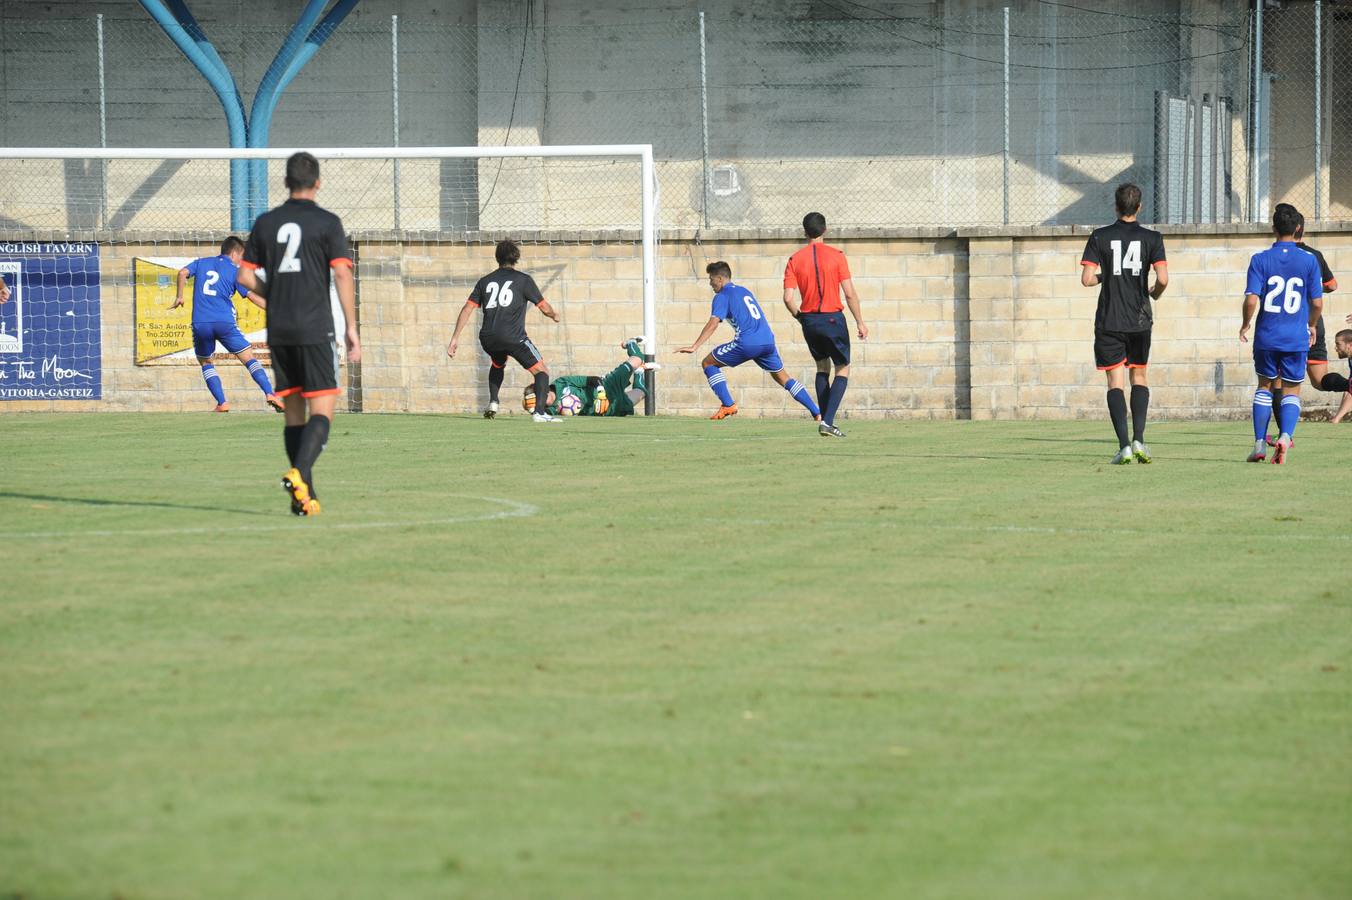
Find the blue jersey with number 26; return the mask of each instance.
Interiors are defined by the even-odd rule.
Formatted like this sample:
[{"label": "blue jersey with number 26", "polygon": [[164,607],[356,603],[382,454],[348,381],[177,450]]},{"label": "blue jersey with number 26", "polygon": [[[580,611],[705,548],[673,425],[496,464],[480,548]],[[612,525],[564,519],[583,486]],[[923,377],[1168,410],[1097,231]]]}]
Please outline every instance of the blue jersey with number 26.
[{"label": "blue jersey with number 26", "polygon": [[734,328],[737,341],[746,346],[772,346],[775,342],[775,337],[754,295],[747,289],[730,281],[713,298],[711,315],[727,322]]},{"label": "blue jersey with number 26", "polygon": [[1252,255],[1247,276],[1246,294],[1254,294],[1260,299],[1254,341],[1255,348],[1288,352],[1308,350],[1310,302],[1323,296],[1320,266],[1314,255],[1297,247],[1293,241],[1277,241],[1270,249]]},{"label": "blue jersey with number 26", "polygon": [[237,320],[232,298],[236,292],[243,298],[247,298],[247,290],[237,287],[237,266],[228,256],[221,255],[194,260],[184,268],[194,281],[192,319],[193,324],[214,323],[233,323]]}]

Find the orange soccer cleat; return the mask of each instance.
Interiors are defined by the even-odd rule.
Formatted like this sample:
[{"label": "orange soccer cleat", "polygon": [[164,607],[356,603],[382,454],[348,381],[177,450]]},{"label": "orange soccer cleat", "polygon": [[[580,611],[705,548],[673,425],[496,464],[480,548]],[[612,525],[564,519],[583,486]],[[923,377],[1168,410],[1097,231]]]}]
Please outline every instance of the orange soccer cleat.
[{"label": "orange soccer cleat", "polygon": [[230,412],[230,407],[228,402],[221,402],[214,408],[214,412],[221,413]]},{"label": "orange soccer cleat", "polygon": [[285,410],[284,400],[275,394],[267,394],[265,398],[266,404],[279,413],[283,413]]},{"label": "orange soccer cleat", "polygon": [[711,416],[711,420],[719,420],[733,416],[738,413],[738,408],[735,403],[731,406],[722,406]]},{"label": "orange soccer cleat", "polygon": [[287,492],[291,500],[291,513],[298,516],[314,516],[320,514],[320,505],[318,500],[312,497],[308,486],[296,468],[291,468],[282,476],[281,485]]}]

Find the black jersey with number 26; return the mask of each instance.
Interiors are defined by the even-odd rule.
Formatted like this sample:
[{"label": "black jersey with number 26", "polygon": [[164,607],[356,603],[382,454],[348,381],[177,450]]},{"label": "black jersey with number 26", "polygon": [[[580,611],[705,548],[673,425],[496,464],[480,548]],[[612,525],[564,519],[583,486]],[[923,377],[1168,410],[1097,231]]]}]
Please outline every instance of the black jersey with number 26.
[{"label": "black jersey with number 26", "polygon": [[525,320],[527,305],[538,305],[544,299],[532,276],[514,269],[503,267],[481,278],[476,284],[467,300],[482,309],[483,319],[480,331],[480,340],[497,346],[526,340]]},{"label": "black jersey with number 26", "polygon": [[1094,330],[1127,333],[1145,331],[1151,329],[1153,318],[1149,290],[1149,273],[1154,266],[1166,260],[1163,238],[1159,232],[1143,227],[1138,223],[1119,220],[1111,225],[1096,229],[1088,239],[1081,262],[1096,266],[1102,277]]},{"label": "black jersey with number 26", "polygon": [[330,267],[338,265],[352,265],[351,254],[345,232],[338,216],[320,207],[312,200],[289,199],[284,203],[258,217],[249,236],[244,253],[244,266],[266,269],[267,326],[269,343],[280,345],[318,344],[335,341],[335,332],[330,295]]}]

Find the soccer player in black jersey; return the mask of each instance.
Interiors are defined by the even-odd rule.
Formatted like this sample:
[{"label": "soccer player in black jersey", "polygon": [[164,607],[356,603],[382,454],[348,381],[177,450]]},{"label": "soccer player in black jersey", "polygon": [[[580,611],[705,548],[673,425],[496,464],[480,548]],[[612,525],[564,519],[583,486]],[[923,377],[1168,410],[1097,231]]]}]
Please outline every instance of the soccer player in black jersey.
[{"label": "soccer player in black jersey", "polygon": [[[493,419],[499,409],[499,392],[505,376],[506,361],[510,356],[534,376],[535,397],[547,396],[550,380],[547,367],[542,356],[525,331],[526,306],[535,305],[542,314],[558,323],[559,315],[544,298],[531,276],[514,268],[520,260],[520,247],[510,239],[497,243],[495,255],[499,268],[478,281],[458,316],[447,350],[448,357],[455,358],[459,336],[476,307],[483,309],[483,319],[479,335],[481,345],[490,359],[489,381],[490,399],[483,417]],[[534,422],[551,423],[561,421],[538,407],[532,417]]]},{"label": "soccer player in black jersey", "polygon": [[[1130,182],[1116,188],[1115,201],[1118,218],[1113,224],[1095,230],[1087,242],[1081,261],[1081,285],[1099,288],[1094,347],[1097,368],[1107,374],[1107,404],[1120,448],[1112,460],[1113,464],[1146,463],[1152,460],[1144,439],[1149,399],[1146,371],[1149,358],[1153,314],[1150,300],[1160,298],[1169,283],[1163,236],[1137,223],[1142,190]],[[1132,441],[1128,441],[1124,370],[1130,373],[1131,395]],[[1154,287],[1148,286],[1151,268],[1155,271]]]},{"label": "soccer player in black jersey", "polygon": [[[315,196],[320,187],[319,163],[312,154],[300,152],[287,159],[285,182],[290,194],[288,201],[258,217],[249,236],[239,274],[239,283],[266,296],[268,341],[272,356],[276,394],[284,399],[286,452],[291,466],[281,480],[290,497],[294,515],[315,516],[320,510],[311,469],[327,442],[338,396],[338,359],[330,292],[330,271],[346,321],[345,342],[349,362],[360,362],[361,350],[356,324],[353,263],[345,231],[339,217],[315,204]],[[266,274],[266,285],[261,285],[258,269]]]},{"label": "soccer player in black jersey", "polygon": [[[1349,376],[1352,376],[1352,329],[1345,329],[1338,332],[1335,337],[1335,350],[1339,358],[1349,360]],[[1352,411],[1352,386],[1345,390],[1341,400],[1339,408],[1331,419],[1331,423],[1336,424],[1341,423]],[[1349,315],[1346,320],[1348,324],[1352,324],[1352,315]]]}]

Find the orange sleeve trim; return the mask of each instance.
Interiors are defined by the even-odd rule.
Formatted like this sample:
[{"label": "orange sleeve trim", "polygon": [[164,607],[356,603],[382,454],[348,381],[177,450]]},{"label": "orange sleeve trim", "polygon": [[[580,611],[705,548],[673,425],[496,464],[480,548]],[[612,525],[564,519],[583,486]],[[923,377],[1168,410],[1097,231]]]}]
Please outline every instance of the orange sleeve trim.
[{"label": "orange sleeve trim", "polygon": [[291,387],[283,390],[278,390],[274,392],[278,397],[285,397],[302,392],[302,387]]},{"label": "orange sleeve trim", "polygon": [[343,264],[350,268],[353,267],[353,262],[350,258],[344,257],[330,259],[329,263],[331,267],[335,268]]},{"label": "orange sleeve trim", "polygon": [[1081,263],[1082,266],[1092,266],[1096,268],[1100,268],[1100,264],[1096,262],[1086,260],[1082,260]]},{"label": "orange sleeve trim", "polygon": [[1330,279],[1323,282],[1322,285],[1326,290],[1334,290],[1331,286],[1336,284],[1336,279]]},{"label": "orange sleeve trim", "polygon": [[1167,260],[1160,260],[1152,264],[1152,267],[1157,267],[1161,265],[1167,265]]},{"label": "orange sleeve trim", "polygon": [[241,260],[240,266],[252,270],[260,268],[260,264],[252,262],[245,260]]},{"label": "orange sleeve trim", "polygon": [[466,303],[471,306],[478,308],[480,307],[480,304],[472,298],[467,298]]},{"label": "orange sleeve trim", "polygon": [[300,395],[304,398],[310,398],[322,396],[335,395],[341,393],[341,389],[336,388],[313,391],[302,391]]}]

